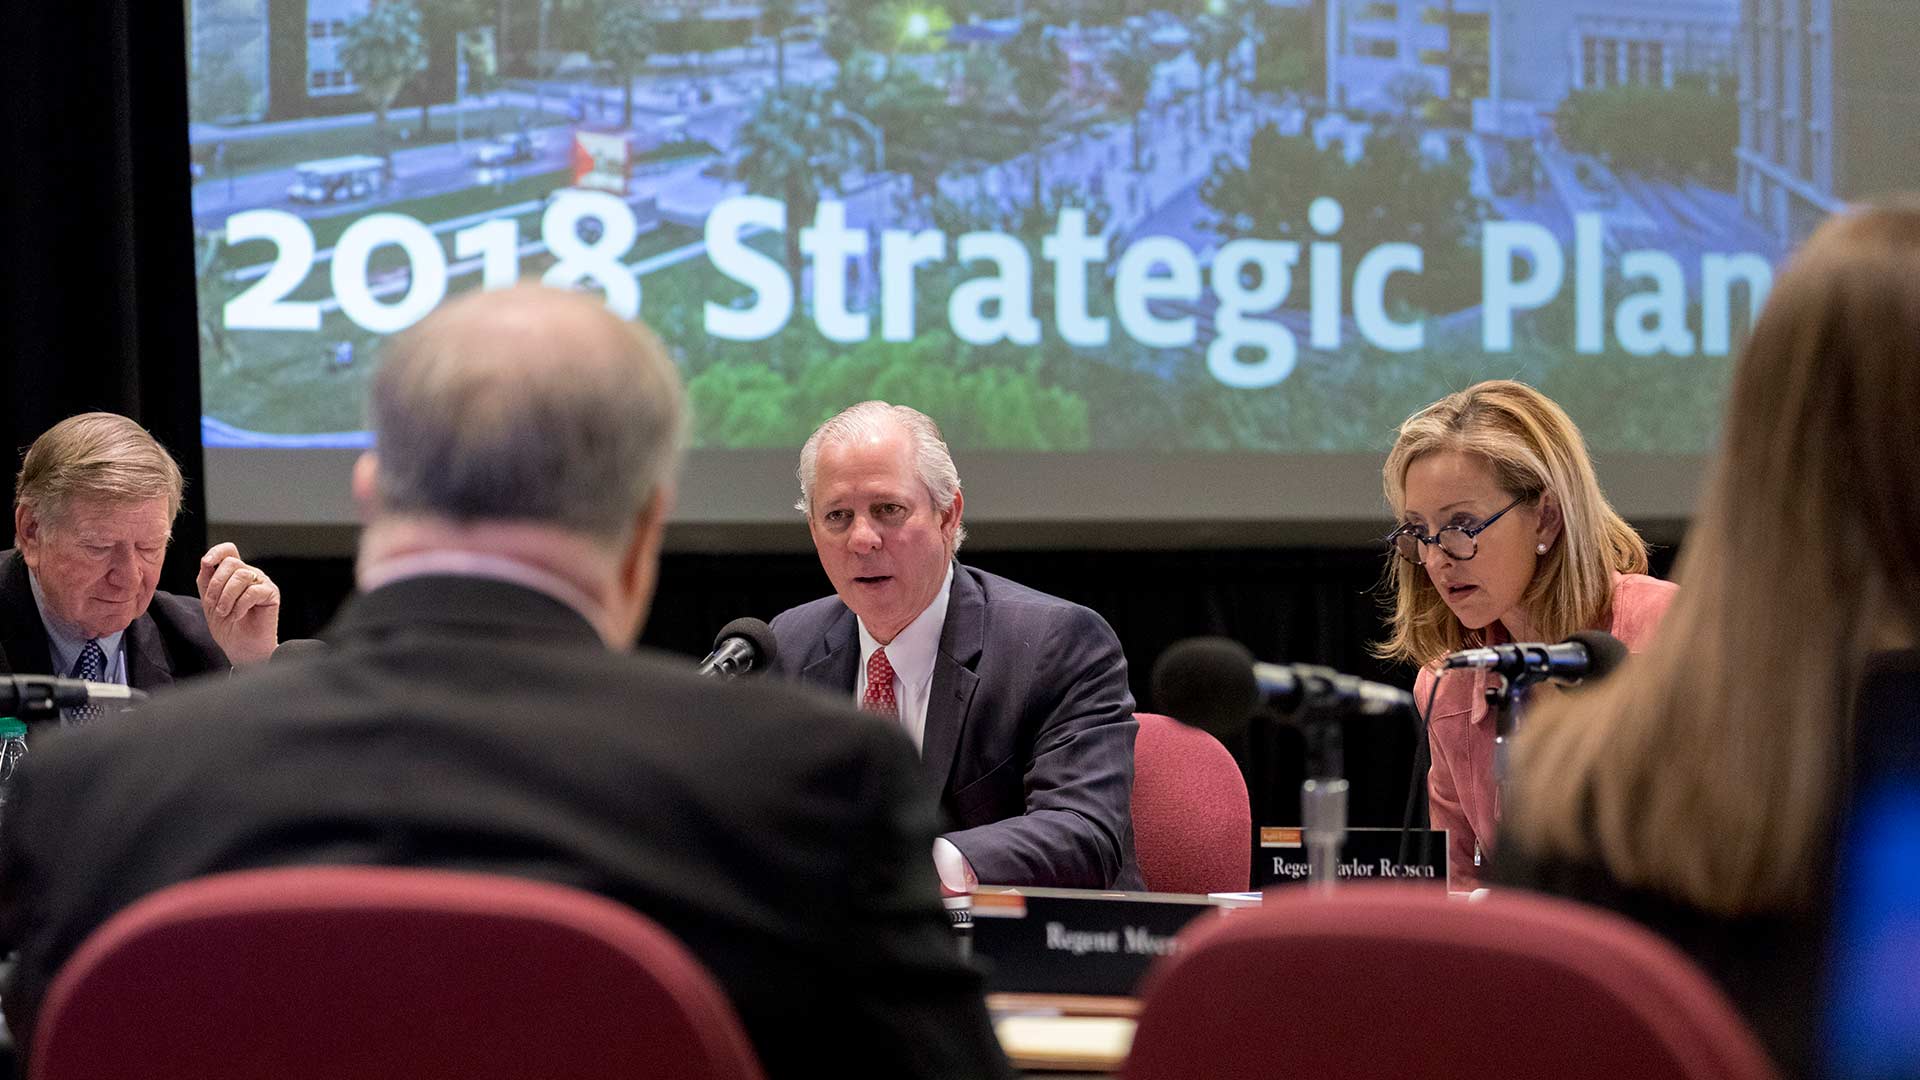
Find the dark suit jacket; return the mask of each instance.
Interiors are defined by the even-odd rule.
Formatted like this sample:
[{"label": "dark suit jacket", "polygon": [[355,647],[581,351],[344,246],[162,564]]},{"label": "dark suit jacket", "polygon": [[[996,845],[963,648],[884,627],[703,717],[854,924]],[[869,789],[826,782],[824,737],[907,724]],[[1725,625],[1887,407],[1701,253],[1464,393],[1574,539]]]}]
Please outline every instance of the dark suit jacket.
[{"label": "dark suit jacket", "polygon": [[327,635],[331,649],[232,680],[201,682],[156,699],[133,721],[58,732],[24,759],[0,824],[0,948],[17,945],[21,956],[3,1005],[16,1034],[27,1038],[52,975],[99,923],[144,894],[207,873],[283,864],[385,864],[479,870],[559,882],[620,900],[658,920],[699,955],[729,994],[771,1077],[812,1074],[825,1055],[861,1073],[893,1077],[994,1077],[1009,1071],[990,1030],[978,975],[959,960],[929,859],[936,809],[917,785],[910,741],[849,707],[775,683],[721,683],[696,677],[688,664],[609,651],[582,617],[543,594],[501,582],[460,576],[405,579],[354,599]]},{"label": "dark suit jacket", "polygon": [[[955,831],[946,833],[985,884],[1142,888],[1134,858],[1130,804],[1136,727],[1124,655],[1110,626],[1094,611],[957,563],[932,679],[922,755],[923,772]],[[856,616],[835,596],[785,611],[772,622],[779,644],[777,665],[790,674],[845,696],[855,687],[860,648]]]},{"label": "dark suit jacket", "polygon": [[[178,680],[205,673],[230,671],[229,659],[211,637],[200,601],[157,590],[147,611],[128,626],[125,639],[129,686],[150,692],[167,688]],[[0,673],[68,675],[68,671],[54,671],[50,642],[32,593],[25,560],[15,548],[0,552]]]}]

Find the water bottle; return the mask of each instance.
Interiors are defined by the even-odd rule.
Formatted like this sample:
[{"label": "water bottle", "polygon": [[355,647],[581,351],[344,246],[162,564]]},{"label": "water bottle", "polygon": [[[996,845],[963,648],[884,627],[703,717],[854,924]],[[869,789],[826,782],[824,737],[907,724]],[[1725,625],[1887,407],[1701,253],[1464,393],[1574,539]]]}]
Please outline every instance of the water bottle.
[{"label": "water bottle", "polygon": [[963,960],[971,960],[972,954],[974,919],[970,894],[949,895],[943,887],[943,905],[955,935],[958,952]]},{"label": "water bottle", "polygon": [[0,717],[0,806],[4,804],[12,776],[20,760],[27,751],[27,725],[19,719],[12,717]]}]

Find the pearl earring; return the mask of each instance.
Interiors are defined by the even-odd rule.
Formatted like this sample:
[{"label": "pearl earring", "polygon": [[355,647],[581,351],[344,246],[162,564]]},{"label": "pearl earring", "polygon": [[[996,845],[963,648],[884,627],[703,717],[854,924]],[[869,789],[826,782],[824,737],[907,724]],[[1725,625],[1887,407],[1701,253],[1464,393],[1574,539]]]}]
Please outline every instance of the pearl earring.
[{"label": "pearl earring", "polygon": [[1548,545],[1543,542],[1536,545],[1536,552],[1543,555],[1548,551]]}]

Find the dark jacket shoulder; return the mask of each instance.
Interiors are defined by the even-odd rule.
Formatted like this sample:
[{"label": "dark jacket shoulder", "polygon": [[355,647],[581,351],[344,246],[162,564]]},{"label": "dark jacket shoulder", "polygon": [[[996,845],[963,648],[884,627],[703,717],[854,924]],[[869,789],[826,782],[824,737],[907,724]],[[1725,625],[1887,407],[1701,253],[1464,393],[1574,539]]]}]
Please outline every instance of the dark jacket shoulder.
[{"label": "dark jacket shoulder", "polygon": [[684,660],[609,651],[586,621],[548,597],[505,583],[421,577],[388,585],[350,601],[319,654],[156,696],[137,720],[91,725],[28,755],[0,826],[0,943],[19,946],[7,1013],[28,1019],[61,962],[104,920],[139,897],[181,880],[240,867],[322,862],[451,866],[551,880],[591,890],[653,915],[697,955],[728,991],[771,1077],[806,1075],[821,1040],[862,1047],[878,1076],[1005,1076],[973,973],[954,956],[928,852],[938,823],[934,799],[920,787],[912,744],[892,726],[786,682],[698,678]]},{"label": "dark jacket shoulder", "polygon": [[145,617],[150,619],[167,657],[173,678],[180,679],[211,672],[225,672],[233,666],[224,651],[215,641],[206,620],[204,609],[198,598],[156,591]]}]

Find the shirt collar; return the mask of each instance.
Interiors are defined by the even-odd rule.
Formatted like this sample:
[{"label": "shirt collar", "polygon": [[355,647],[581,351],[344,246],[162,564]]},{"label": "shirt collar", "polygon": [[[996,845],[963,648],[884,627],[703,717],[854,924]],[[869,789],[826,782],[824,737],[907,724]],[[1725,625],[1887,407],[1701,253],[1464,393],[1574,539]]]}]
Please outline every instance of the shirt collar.
[{"label": "shirt collar", "polygon": [[47,634],[54,670],[48,674],[71,676],[87,640],[96,640],[105,655],[106,666],[101,675],[101,681],[124,682],[119,676],[121,647],[125,636],[125,630],[93,639],[88,639],[50,614],[40,584],[30,567],[28,573],[31,591],[40,615],[42,625]]},{"label": "shirt collar", "polygon": [[[950,560],[945,577],[932,602],[886,646],[888,661],[899,681],[910,685],[920,685],[931,676],[948,608],[954,569]],[[862,620],[857,620],[861,650],[860,657],[862,672],[873,653],[882,646],[870,633]]]},{"label": "shirt collar", "polygon": [[485,578],[515,584],[543,594],[561,603],[578,614],[592,626],[599,628],[601,613],[599,606],[581,590],[558,576],[523,562],[502,556],[453,550],[433,550],[392,557],[363,565],[358,572],[358,587],[367,592],[403,579],[441,575]]}]

